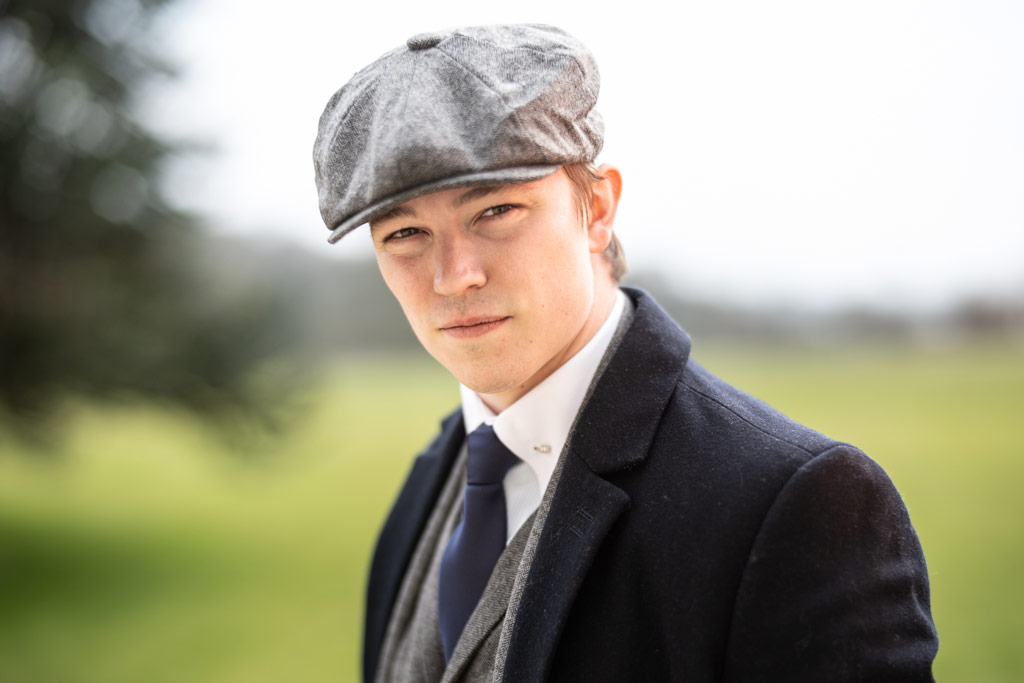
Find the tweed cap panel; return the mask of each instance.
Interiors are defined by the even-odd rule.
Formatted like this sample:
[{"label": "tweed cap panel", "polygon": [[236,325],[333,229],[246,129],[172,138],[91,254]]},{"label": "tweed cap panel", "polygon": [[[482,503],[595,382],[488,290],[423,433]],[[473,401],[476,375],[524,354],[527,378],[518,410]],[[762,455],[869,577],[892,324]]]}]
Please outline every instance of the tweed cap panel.
[{"label": "tweed cap panel", "polygon": [[583,45],[562,30],[538,24],[464,28],[409,40],[409,45],[392,50],[359,72],[331,98],[320,120],[314,158],[321,213],[334,241],[378,214],[414,197],[443,189],[478,184],[523,182],[545,177],[567,163],[592,160],[602,148],[603,123],[594,108],[600,86],[596,62]]}]

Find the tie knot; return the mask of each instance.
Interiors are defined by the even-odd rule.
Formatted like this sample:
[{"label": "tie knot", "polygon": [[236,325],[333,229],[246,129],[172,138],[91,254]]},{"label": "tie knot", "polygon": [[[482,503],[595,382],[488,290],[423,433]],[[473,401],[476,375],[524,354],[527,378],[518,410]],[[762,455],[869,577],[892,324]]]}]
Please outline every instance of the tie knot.
[{"label": "tie knot", "polygon": [[468,459],[467,464],[467,484],[483,485],[500,483],[509,469],[518,462],[518,457],[500,441],[490,425],[483,424],[467,436]]}]

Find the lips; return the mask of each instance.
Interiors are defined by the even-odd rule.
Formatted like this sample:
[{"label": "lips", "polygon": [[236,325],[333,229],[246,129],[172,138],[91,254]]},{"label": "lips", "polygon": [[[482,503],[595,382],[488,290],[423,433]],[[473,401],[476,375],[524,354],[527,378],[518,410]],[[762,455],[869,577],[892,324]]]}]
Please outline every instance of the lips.
[{"label": "lips", "polygon": [[448,336],[456,338],[470,338],[482,336],[503,326],[506,321],[511,320],[510,316],[477,316],[451,321],[439,329]]}]

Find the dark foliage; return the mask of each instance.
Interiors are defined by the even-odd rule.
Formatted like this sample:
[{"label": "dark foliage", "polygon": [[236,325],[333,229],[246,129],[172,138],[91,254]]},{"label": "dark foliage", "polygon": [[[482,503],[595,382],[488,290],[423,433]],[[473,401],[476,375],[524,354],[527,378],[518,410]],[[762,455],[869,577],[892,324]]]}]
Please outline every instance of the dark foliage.
[{"label": "dark foliage", "polygon": [[210,282],[196,275],[192,260],[203,239],[194,220],[163,203],[158,184],[161,167],[180,147],[140,125],[132,115],[133,100],[143,86],[172,72],[150,49],[147,32],[164,0],[0,1],[0,422],[30,433],[65,394],[109,397],[142,395],[184,406],[205,415],[250,413],[261,404],[248,382],[254,368],[282,346],[284,303],[266,289],[238,294],[229,300],[205,290]]}]

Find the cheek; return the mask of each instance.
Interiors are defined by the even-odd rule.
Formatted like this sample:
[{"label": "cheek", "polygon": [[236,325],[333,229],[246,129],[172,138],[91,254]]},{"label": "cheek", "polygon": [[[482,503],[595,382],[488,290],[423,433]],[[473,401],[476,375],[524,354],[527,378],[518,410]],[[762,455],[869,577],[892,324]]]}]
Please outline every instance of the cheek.
[{"label": "cheek", "polygon": [[[413,267],[407,264],[384,261],[378,257],[378,264],[385,283],[403,310],[407,318],[415,330],[418,326],[417,321],[425,313],[422,298],[423,285],[419,282],[422,278]],[[429,288],[429,282],[425,285]]]},{"label": "cheek", "polygon": [[586,318],[593,291],[593,284],[590,257],[583,240],[560,243],[542,258],[535,261],[535,266],[523,280],[533,293],[533,299],[539,314],[544,318],[547,325],[577,327]]}]

